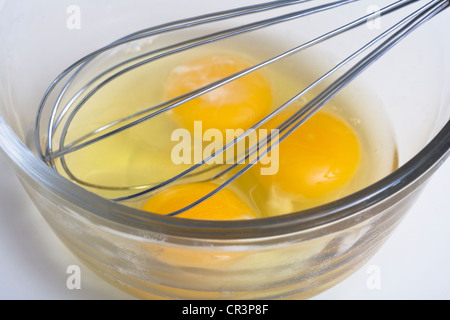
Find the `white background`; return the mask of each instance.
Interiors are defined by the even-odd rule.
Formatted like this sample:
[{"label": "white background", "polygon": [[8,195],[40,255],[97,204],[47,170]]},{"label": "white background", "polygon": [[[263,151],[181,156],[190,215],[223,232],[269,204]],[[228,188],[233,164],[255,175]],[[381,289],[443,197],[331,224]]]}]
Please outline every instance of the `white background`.
[{"label": "white background", "polygon": [[[450,160],[438,170],[429,182],[412,209],[378,253],[362,268],[350,277],[331,289],[314,298],[315,299],[450,299]],[[106,283],[81,264],[59,241],[31,202],[6,161],[0,155],[0,299],[7,300],[30,299],[134,299]],[[67,267],[73,265],[81,266],[81,290],[68,290],[66,284],[68,276]],[[367,284],[374,274],[373,270],[378,271],[380,288],[371,288]]]}]

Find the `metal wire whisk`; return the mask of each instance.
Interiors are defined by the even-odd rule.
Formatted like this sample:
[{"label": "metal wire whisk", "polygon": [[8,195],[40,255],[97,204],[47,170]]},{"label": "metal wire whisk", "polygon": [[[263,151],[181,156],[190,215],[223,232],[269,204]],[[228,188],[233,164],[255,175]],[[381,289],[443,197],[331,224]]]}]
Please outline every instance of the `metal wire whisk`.
[{"label": "metal wire whisk", "polygon": [[[131,34],[89,54],[66,69],[55,79],[46,92],[38,109],[35,126],[35,142],[38,153],[42,160],[56,170],[56,161],[59,160],[64,171],[74,181],[82,185],[90,185],[73,175],[65,160],[66,156],[154,118],[187,102],[280,60],[358,27],[362,26],[372,19],[392,13],[418,2],[420,0],[402,0],[393,2],[377,11],[363,16],[272,58],[194,91],[112,122],[94,130],[70,143],[66,143],[67,132],[75,116],[90,99],[109,83],[131,71],[151,63],[155,63],[171,55],[215,42],[311,15],[363,0],[341,0],[314,6],[310,0],[273,1],[271,2],[223,11],[168,23]],[[406,15],[399,21],[381,33],[344,59],[330,70],[257,123],[249,130],[224,146],[221,150],[193,165],[188,169],[167,180],[157,184],[130,187],[128,195],[111,200],[121,202],[142,197],[170,185],[187,176],[192,176],[201,171],[205,164],[234,146],[238,142],[246,138],[250,131],[258,129],[352,61],[359,59],[352,67],[279,126],[280,136],[261,151],[258,144],[249,147],[241,157],[248,158],[259,151],[254,161],[240,168],[235,165],[228,166],[212,174],[210,179],[214,179],[234,170],[236,171],[211,193],[192,202],[192,204],[168,215],[174,216],[186,211],[216,194],[241,176],[298,128],[372,64],[418,27],[450,6],[450,0],[430,0]],[[101,71],[72,96],[67,97],[69,90],[82,70],[97,60],[100,56],[126,44],[163,34],[183,30],[202,25],[278,9],[286,6],[303,6],[300,10],[201,36],[194,37],[172,45],[137,54]],[[69,99],[68,103],[62,104],[63,99]],[[55,140],[60,142],[55,147]]]}]

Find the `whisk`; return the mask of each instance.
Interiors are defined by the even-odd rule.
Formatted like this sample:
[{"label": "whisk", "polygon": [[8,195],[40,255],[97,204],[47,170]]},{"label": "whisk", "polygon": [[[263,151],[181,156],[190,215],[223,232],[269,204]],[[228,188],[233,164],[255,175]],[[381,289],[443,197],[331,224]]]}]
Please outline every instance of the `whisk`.
[{"label": "whisk", "polygon": [[[57,160],[67,176],[81,185],[114,190],[121,189],[129,191],[127,195],[110,200],[123,202],[145,196],[176,183],[184,178],[198,176],[210,173],[206,180],[213,180],[226,174],[232,172],[215,190],[187,206],[167,215],[175,216],[190,209],[218,193],[240,177],[316,113],[364,71],[419,26],[449,7],[450,0],[431,0],[411,11],[395,24],[381,33],[344,59],[308,86],[279,106],[263,119],[210,156],[194,164],[186,170],[160,183],[129,187],[105,186],[97,186],[77,178],[71,171],[65,160],[66,156],[104,140],[178,107],[190,101],[285,58],[358,27],[364,26],[368,21],[397,11],[418,2],[420,0],[399,0],[317,37],[274,57],[191,92],[103,125],[69,143],[66,143],[67,133],[75,117],[82,107],[108,84],[131,71],[149,64],[157,62],[172,55],[226,39],[318,13],[363,0],[341,0],[314,6],[310,0],[276,1],[208,14],[165,24],[133,33],[87,55],[62,72],[53,82],[45,93],[38,110],[35,126],[35,143],[40,158],[56,171]],[[190,28],[259,13],[266,12],[288,6],[303,6],[300,10],[200,36],[188,39],[127,58],[100,72],[89,80],[74,94],[69,96],[70,88],[79,77],[81,72],[96,61],[101,55],[112,51],[118,47],[162,34],[182,31]],[[355,64],[281,124],[277,127],[279,135],[249,146],[233,165],[205,169],[205,164],[224,153],[255,130],[261,127],[354,60],[359,59]],[[240,167],[242,160],[251,158],[250,163]],[[64,98],[69,101],[63,104]]]}]

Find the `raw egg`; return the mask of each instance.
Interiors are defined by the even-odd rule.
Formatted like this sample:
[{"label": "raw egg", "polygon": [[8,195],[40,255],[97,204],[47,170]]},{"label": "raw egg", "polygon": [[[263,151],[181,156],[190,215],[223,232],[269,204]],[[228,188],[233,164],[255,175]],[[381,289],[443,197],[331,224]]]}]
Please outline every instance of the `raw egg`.
[{"label": "raw egg", "polygon": [[[227,129],[247,129],[251,127],[264,117],[271,110],[273,100],[270,82],[262,71],[258,70],[200,96],[172,110],[171,115],[183,126],[192,130],[195,121],[201,121],[204,129],[217,129],[223,132]],[[177,66],[173,69],[166,85],[166,99],[173,99],[251,67],[253,64],[239,57],[223,54],[214,54]]]},{"label": "raw egg", "polygon": [[[357,134],[345,121],[338,116],[321,110],[305,122],[275,148],[271,152],[279,152],[279,164],[278,173],[271,175],[261,175],[256,171],[258,182],[279,195],[283,194],[306,200],[314,200],[331,194],[336,195],[340,193],[356,174],[361,159],[361,148]],[[293,114],[293,112],[286,112],[274,121],[270,121],[266,126],[273,128]],[[259,169],[260,165],[256,165],[254,169]]]},{"label": "raw egg", "polygon": [[[232,191],[228,189],[223,189],[205,201],[177,216],[181,218],[213,220],[231,220],[252,219],[257,218],[257,214],[239,197]],[[143,207],[143,210],[160,214],[168,214],[184,208],[215,190],[218,186],[212,183],[206,182],[179,185],[169,188],[158,193],[150,198]]]}]

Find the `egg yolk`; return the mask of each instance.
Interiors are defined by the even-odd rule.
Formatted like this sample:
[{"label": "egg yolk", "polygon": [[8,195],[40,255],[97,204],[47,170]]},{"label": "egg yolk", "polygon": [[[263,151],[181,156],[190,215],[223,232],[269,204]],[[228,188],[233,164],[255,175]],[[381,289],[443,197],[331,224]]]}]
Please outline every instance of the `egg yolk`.
[{"label": "egg yolk", "polygon": [[[336,115],[322,111],[315,114],[276,147],[272,152],[279,152],[279,171],[273,175],[257,175],[261,184],[270,189],[280,191],[294,195],[298,195],[306,199],[315,199],[332,194],[339,193],[354,176],[357,170],[360,159],[360,146],[358,137],[354,130]],[[276,121],[269,121],[268,128],[275,128],[294,113],[284,112]],[[254,168],[259,169],[260,163]]]},{"label": "egg yolk", "polygon": [[[216,194],[194,207],[178,215],[176,217],[193,219],[216,220],[232,220],[253,219],[257,217],[255,212],[232,191],[228,189],[223,189]],[[168,214],[184,208],[218,188],[216,184],[203,182],[201,183],[194,183],[175,186],[162,191],[151,197],[143,206],[143,210],[159,214]]]},{"label": "egg yolk", "polygon": [[[264,117],[271,108],[273,99],[269,81],[261,71],[253,72],[181,105],[170,112],[176,121],[188,129],[192,130],[194,121],[202,121],[203,130],[217,129],[223,132],[227,129],[247,129],[251,127]],[[231,55],[210,55],[175,67],[170,76],[166,85],[166,98],[172,99],[215,82],[252,66],[248,61]]]}]

